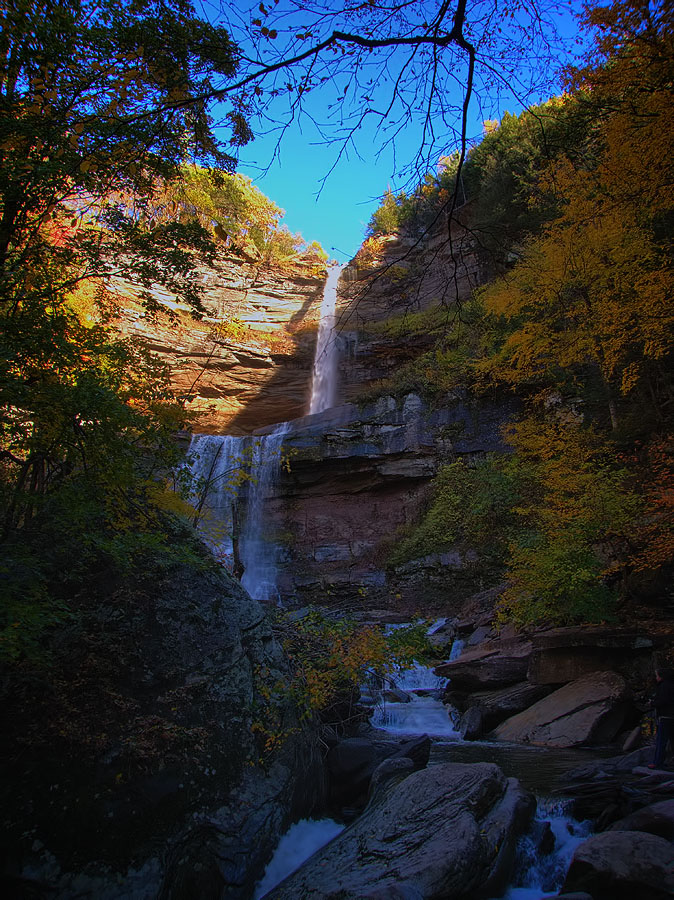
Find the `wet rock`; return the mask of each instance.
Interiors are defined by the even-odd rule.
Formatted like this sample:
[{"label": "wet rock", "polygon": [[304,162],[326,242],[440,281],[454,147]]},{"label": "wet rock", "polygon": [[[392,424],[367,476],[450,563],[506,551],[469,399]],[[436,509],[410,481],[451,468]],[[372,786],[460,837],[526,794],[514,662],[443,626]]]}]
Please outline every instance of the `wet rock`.
[{"label": "wet rock", "polygon": [[618,755],[596,760],[583,766],[576,767],[568,771],[559,779],[563,782],[570,783],[624,773],[630,773],[638,766],[646,765],[651,761],[653,753],[653,747],[644,747],[624,755]]},{"label": "wet rock", "polygon": [[327,753],[327,765],[330,782],[330,800],[332,805],[338,808],[364,802],[368,791],[373,773],[384,760],[406,758],[412,761],[414,768],[422,768],[427,764],[430,752],[430,739],[426,736],[398,743],[361,737],[343,739]]},{"label": "wet rock", "polygon": [[529,743],[554,747],[569,747],[609,743],[621,729],[630,710],[630,693],[624,678],[612,672],[604,672],[591,675],[562,687],[520,714],[508,719],[494,730],[495,737],[500,740]]},{"label": "wet rock", "polygon": [[488,688],[496,688],[514,684],[525,680],[531,649],[531,643],[525,639],[505,642],[494,642],[476,649],[463,652],[457,660],[440,664],[434,671],[438,676],[450,678],[452,689],[472,691]]},{"label": "wet rock", "polygon": [[641,898],[660,900],[674,896],[674,848],[671,843],[655,835],[634,831],[610,831],[591,837],[576,849],[561,892],[588,891],[594,900],[634,900]]},{"label": "wet rock", "polygon": [[575,891],[571,893],[566,893],[555,895],[555,900],[593,900],[592,895],[584,891],[580,892]]},{"label": "wet rock", "polygon": [[613,823],[608,830],[613,831],[634,831],[645,832],[656,835],[670,841],[674,841],[674,799],[668,799],[642,808],[631,814]]},{"label": "wet rock", "polygon": [[427,640],[429,644],[438,658],[448,655],[450,651],[456,635],[456,621],[453,619],[443,621],[430,630],[427,636]]},{"label": "wet rock", "polygon": [[482,735],[483,729],[483,713],[479,707],[473,706],[468,708],[459,721],[459,731],[465,740],[476,740]]},{"label": "wet rock", "polygon": [[338,896],[343,900],[360,900],[367,897],[443,898],[449,900],[468,897],[478,900],[499,895],[511,874],[517,838],[527,827],[534,809],[533,798],[522,790],[515,779],[507,779],[496,765],[483,763],[469,765],[451,763],[431,767],[411,774],[378,802],[372,803],[355,823],[269,894],[269,900],[293,900],[305,896]]},{"label": "wet rock", "polygon": [[411,698],[410,694],[403,690],[396,688],[387,688],[382,693],[383,699],[390,702],[403,703],[407,703],[411,702]]}]

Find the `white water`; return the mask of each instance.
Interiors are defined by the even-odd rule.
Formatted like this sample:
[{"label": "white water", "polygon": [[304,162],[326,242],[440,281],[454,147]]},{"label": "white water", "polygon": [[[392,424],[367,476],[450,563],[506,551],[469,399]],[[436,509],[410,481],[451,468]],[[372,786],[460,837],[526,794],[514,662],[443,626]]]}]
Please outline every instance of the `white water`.
[{"label": "white water", "polygon": [[245,455],[244,439],[240,437],[194,434],[187,453],[194,485],[190,499],[200,512],[199,530],[205,542],[217,559],[231,571],[234,566],[232,540],[232,504],[236,499],[238,491],[236,484],[238,474],[244,465]]},{"label": "white water", "polygon": [[[520,839],[517,852],[516,870],[511,885],[502,897],[505,900],[541,900],[546,897],[556,897],[562,885],[575,849],[591,834],[589,822],[577,822],[566,813],[564,803],[539,800],[537,813],[531,832]],[[544,822],[549,822],[555,839],[555,845],[551,854],[541,855],[538,851],[538,840]]]},{"label": "white water", "polygon": [[309,413],[313,414],[321,412],[334,406],[337,388],[337,367],[339,354],[338,341],[335,325],[335,312],[338,280],[345,266],[340,265],[329,268],[322,301],[319,326],[313,370],[311,396]]},{"label": "white water", "polygon": [[315,853],[343,830],[344,826],[330,819],[313,821],[303,819],[294,825],[282,836],[273,856],[255,890],[252,900],[259,900],[299,867]]},{"label": "white water", "polygon": [[[448,707],[439,700],[440,695],[447,683],[447,679],[436,676],[433,669],[416,662],[413,667],[401,671],[387,679],[395,688],[406,692],[410,697],[409,702],[397,702],[380,697],[370,721],[373,727],[395,735],[406,736],[426,734],[451,740],[461,740],[461,736],[456,728]],[[462,642],[455,641],[450,652],[450,658],[456,658],[462,647]],[[443,623],[435,623],[427,632],[431,633]],[[454,655],[456,644],[460,645]]]},{"label": "white water", "polygon": [[409,702],[398,702],[381,698],[378,702],[370,720],[373,727],[395,735],[406,736],[423,734],[453,740],[461,740],[447,708],[437,697],[446,684],[446,680],[435,675],[431,669],[416,662],[414,667],[388,679],[397,689],[405,691],[410,697]]},{"label": "white water", "polygon": [[[233,524],[233,503],[240,504],[241,533],[239,539],[241,561],[244,567],[242,584],[253,598],[267,602],[277,600],[276,573],[278,548],[265,525],[265,503],[273,493],[280,472],[283,438],[289,425],[282,422],[272,433],[254,438],[225,436],[193,435],[188,453],[191,471],[196,483],[191,500],[198,507],[205,489],[205,500],[202,505],[199,529],[205,541],[217,559],[231,571],[234,567],[232,532]],[[241,479],[242,472],[248,473],[248,479]]]},{"label": "white water", "polygon": [[255,440],[251,465],[251,480],[249,484],[245,524],[241,537],[241,555],[244,566],[242,584],[252,598],[266,602],[279,597],[276,582],[278,547],[266,529],[265,505],[273,493],[281,468],[282,443],[289,426],[284,421],[273,432]]}]

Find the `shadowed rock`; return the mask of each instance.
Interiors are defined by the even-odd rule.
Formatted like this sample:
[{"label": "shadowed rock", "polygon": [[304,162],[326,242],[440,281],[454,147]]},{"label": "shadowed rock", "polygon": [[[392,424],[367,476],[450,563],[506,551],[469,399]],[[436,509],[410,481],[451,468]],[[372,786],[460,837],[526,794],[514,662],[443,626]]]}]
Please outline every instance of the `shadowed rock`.
[{"label": "shadowed rock", "polygon": [[531,649],[530,641],[515,640],[504,642],[495,642],[474,650],[464,652],[456,661],[443,663],[434,669],[436,675],[450,678],[452,688],[470,691],[477,691],[482,689],[502,687],[523,681],[526,677]]},{"label": "shadowed rock", "polygon": [[609,831],[591,837],[576,850],[563,886],[563,891],[588,891],[594,900],[647,900],[663,900],[674,896],[674,847],[661,837],[635,831]]},{"label": "shadowed rock", "polygon": [[342,900],[373,898],[463,898],[468,896],[476,900],[497,895],[502,891],[511,873],[517,836],[527,827],[534,809],[534,799],[522,790],[515,779],[509,779],[493,764],[450,764],[431,767],[411,774],[391,790],[378,793],[359,819],[268,895],[269,900],[296,900],[300,897],[338,897]]},{"label": "shadowed rock", "polygon": [[590,675],[564,686],[523,712],[508,719],[494,730],[494,735],[501,740],[559,747],[568,747],[606,743],[613,739],[622,727],[629,709],[629,692],[625,679],[613,672],[603,672]]}]

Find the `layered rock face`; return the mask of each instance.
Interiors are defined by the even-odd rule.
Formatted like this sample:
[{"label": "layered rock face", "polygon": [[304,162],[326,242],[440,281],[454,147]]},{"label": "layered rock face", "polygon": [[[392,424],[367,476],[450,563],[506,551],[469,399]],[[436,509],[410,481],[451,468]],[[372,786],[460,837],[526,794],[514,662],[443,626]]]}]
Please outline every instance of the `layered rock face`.
[{"label": "layered rock face", "polygon": [[[461,304],[467,301],[476,287],[481,283],[483,275],[470,235],[460,221],[452,221],[451,232],[440,224],[430,233],[421,238],[392,235],[367,241],[346,269],[341,282],[338,324],[343,353],[340,374],[340,388],[342,399],[350,401],[381,379],[390,377],[401,365],[430,347],[431,339],[424,333],[411,337],[404,333],[404,323],[416,314],[438,307],[445,311],[448,326],[454,322]],[[381,323],[397,318],[403,323],[402,336],[398,337],[382,330]]]},{"label": "layered rock face", "polygon": [[109,287],[122,298],[118,326],[123,334],[138,337],[171,368],[172,385],[181,397],[189,396],[188,409],[199,414],[197,431],[215,434],[245,434],[266,425],[303,415],[306,407],[326,268],[312,258],[303,258],[283,268],[267,268],[223,251],[212,268],[200,268],[207,317],[197,322],[177,306],[173,297],[159,290],[154,291],[156,299],[178,313],[177,322],[144,317],[138,287],[121,280],[114,280]]},{"label": "layered rock face", "polygon": [[290,469],[283,474],[275,497],[270,499],[268,511],[281,536],[282,549],[278,580],[282,596],[327,604],[368,599],[368,604],[419,608],[419,583],[425,584],[424,609],[430,609],[434,602],[432,582],[436,578],[436,604],[443,609],[451,599],[452,577],[460,581],[471,561],[457,552],[428,557],[404,569],[393,581],[386,570],[386,555],[398,528],[416,522],[428,495],[428,484],[442,462],[504,449],[500,429],[513,410],[509,402],[484,401],[478,406],[458,392],[440,409],[430,409],[416,394],[399,401],[389,396],[363,409],[350,404],[293,422],[283,442]]}]

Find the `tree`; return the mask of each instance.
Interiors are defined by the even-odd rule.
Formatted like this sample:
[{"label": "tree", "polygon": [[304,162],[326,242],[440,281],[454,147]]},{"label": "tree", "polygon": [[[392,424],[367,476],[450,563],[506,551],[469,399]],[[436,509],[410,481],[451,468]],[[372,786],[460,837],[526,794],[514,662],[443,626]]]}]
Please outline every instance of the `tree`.
[{"label": "tree", "polygon": [[[515,268],[483,294],[488,309],[512,322],[511,332],[496,359],[485,364],[499,377],[514,384],[556,379],[555,370],[572,368],[578,376],[586,368],[599,374],[613,430],[620,425],[620,398],[638,398],[661,423],[672,394],[668,363],[674,319],[671,302],[674,283],[669,225],[674,211],[674,195],[671,188],[674,142],[671,118],[674,63],[668,19],[632,9],[631,4],[619,4],[598,18],[613,38],[609,42],[600,30],[600,48],[614,53],[598,68],[575,74],[579,104],[596,111],[596,119],[581,150],[558,157],[543,178],[558,203],[558,215],[524,249]],[[647,178],[643,177],[643,159],[651,160]]]},{"label": "tree", "polygon": [[[151,223],[144,212],[163,182],[176,175],[187,157],[226,167],[233,161],[213,137],[207,102],[198,97],[233,77],[238,55],[225,30],[197,18],[191,5],[180,0],[46,0],[4,0],[0,6],[0,424],[0,540],[2,544],[0,656],[13,658],[36,650],[40,630],[73,609],[68,602],[90,570],[131,567],[140,552],[151,547],[159,565],[168,552],[162,476],[178,454],[172,435],[185,416],[169,390],[166,372],[140,347],[117,336],[106,323],[111,301],[104,288],[104,279],[118,273],[141,284],[150,313],[161,306],[151,291],[158,283],[170,289],[198,314],[200,293],[192,277],[196,252],[212,253],[212,240],[197,223]],[[241,143],[249,137],[244,119],[232,110],[232,143]]]},{"label": "tree", "polygon": [[[213,135],[206,101],[197,98],[217,80],[228,80],[236,70],[236,51],[225,30],[197,19],[191,5],[173,0],[147,0],[122,2],[83,0],[41,3],[34,0],[9,0],[0,7],[2,30],[0,57],[4,63],[0,83],[0,204],[0,300],[6,310],[15,311],[37,293],[31,283],[44,278],[51,266],[64,273],[60,290],[70,289],[79,279],[119,272],[121,265],[147,288],[154,282],[166,283],[198,308],[198,294],[189,282],[190,261],[187,250],[199,237],[198,232],[169,223],[154,229],[141,227],[142,211],[160,181],[175,176],[186,156],[231,168],[234,158],[220,148]],[[241,117],[232,112],[234,144],[244,142],[249,134]],[[32,282],[26,286],[25,273],[30,272]]]},{"label": "tree", "polygon": [[620,587],[615,576],[627,569],[630,547],[629,538],[640,518],[643,503],[631,487],[629,473],[617,463],[612,449],[593,429],[585,427],[567,410],[552,409],[545,415],[527,416],[511,430],[510,441],[516,452],[514,467],[519,474],[520,495],[515,510],[519,519],[519,532],[511,543],[507,571],[508,585],[501,607],[501,617],[521,623],[544,622],[558,623],[600,621],[613,615]]},{"label": "tree", "polygon": [[[326,140],[335,141],[344,153],[355,148],[362,126],[375,122],[375,138],[382,147],[392,143],[407,124],[419,129],[418,150],[411,171],[421,178],[451,147],[452,138],[465,147],[467,118],[471,99],[486,105],[503,93],[523,95],[547,87],[551,72],[560,59],[561,43],[557,44],[553,5],[548,2],[495,4],[493,0],[416,2],[359,2],[336,5],[318,0],[309,4],[293,0],[277,3],[252,3],[244,12],[229,16],[230,25],[245,50],[240,77],[233,88],[250,109],[274,115],[279,98],[289,98],[279,131],[287,127],[288,119],[310,114],[309,93],[320,89],[329,103]],[[529,58],[523,64],[524,47]]]}]

